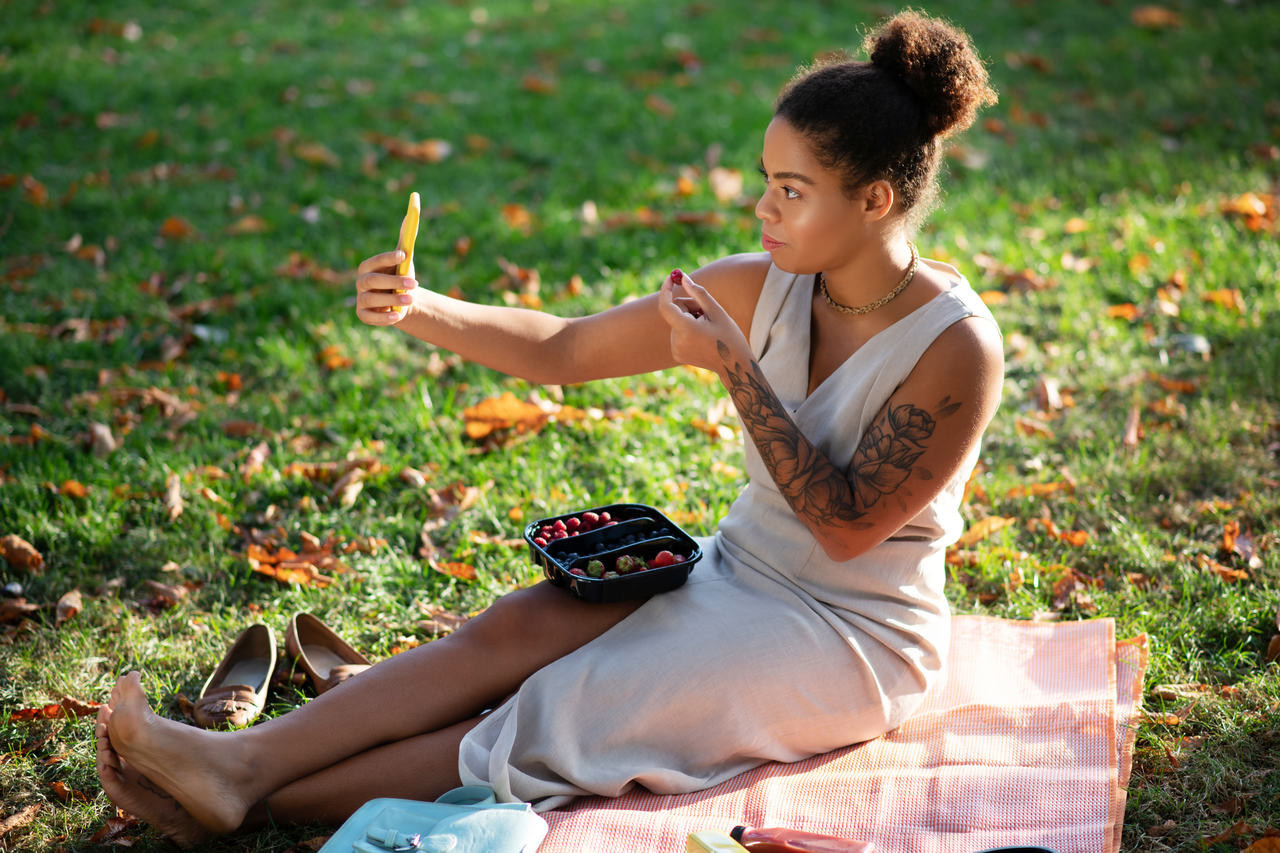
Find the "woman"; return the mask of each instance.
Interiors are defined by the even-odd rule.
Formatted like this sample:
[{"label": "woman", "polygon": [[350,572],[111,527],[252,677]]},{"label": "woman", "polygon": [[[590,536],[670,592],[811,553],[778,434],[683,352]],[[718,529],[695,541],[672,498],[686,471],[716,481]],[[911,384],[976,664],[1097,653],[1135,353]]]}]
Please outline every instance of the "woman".
[{"label": "woman", "polygon": [[[723,258],[686,277],[674,271],[652,295],[579,319],[450,299],[393,273],[401,252],[376,254],[358,267],[356,315],[366,324],[398,328],[497,370],[541,383],[568,384],[689,364],[716,371],[735,403],[747,435],[748,485],[703,548],[705,556],[684,587],[639,603],[586,604],[545,583],[505,596],[454,634],[385,661],[296,710],[242,731],[213,733],[161,718],[150,712],[136,672],[122,677],[99,718],[99,774],[110,798],[181,842],[275,822],[339,822],[372,796],[430,799],[461,782],[491,784],[500,795],[550,809],[581,793],[616,795],[637,783],[662,794],[706,788],[767,760],[791,761],[878,736],[898,726],[922,700],[941,667],[949,634],[942,554],[960,532],[959,499],[1000,394],[1002,343],[989,313],[954,268],[919,258],[909,238],[932,203],[943,137],[969,126],[978,108],[994,100],[984,69],[963,32],[917,13],[903,13],[867,39],[870,61],[835,60],[804,70],[783,90],[764,136],[761,167],[766,186],[757,206],[764,252]],[[655,343],[616,348],[617,339]]]}]

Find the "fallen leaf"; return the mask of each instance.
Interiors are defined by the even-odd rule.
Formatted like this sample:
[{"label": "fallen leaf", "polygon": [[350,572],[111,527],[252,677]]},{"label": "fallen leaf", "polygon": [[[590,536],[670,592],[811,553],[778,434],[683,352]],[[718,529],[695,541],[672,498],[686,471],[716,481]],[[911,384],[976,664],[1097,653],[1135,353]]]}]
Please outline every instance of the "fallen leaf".
[{"label": "fallen leaf", "polygon": [[477,576],[475,567],[467,563],[452,561],[439,561],[429,560],[428,565],[433,569],[444,574],[463,580],[470,581],[475,580]]},{"label": "fallen leaf", "polygon": [[1198,568],[1211,570],[1224,581],[1230,583],[1249,579],[1250,575],[1246,570],[1235,569],[1222,564],[1202,554],[1196,556],[1195,563]]},{"label": "fallen leaf", "polygon": [[676,112],[675,107],[666,99],[656,93],[652,93],[646,96],[644,103],[646,108],[658,115],[668,118],[673,117]]},{"label": "fallen leaf", "polygon": [[270,446],[265,442],[261,442],[250,451],[240,469],[242,479],[246,482],[254,475],[262,471],[266,459],[270,452]]},{"label": "fallen leaf", "polygon": [[1141,28],[1154,30],[1180,28],[1182,24],[1182,18],[1178,13],[1162,6],[1154,5],[1143,5],[1134,9],[1131,14],[1131,20],[1133,24]]},{"label": "fallen leaf", "polygon": [[533,403],[518,400],[511,392],[506,392],[499,397],[486,399],[464,410],[465,430],[469,438],[476,439],[485,438],[496,432],[512,430],[517,433],[536,432],[544,426],[550,414]]},{"label": "fallen leaf", "polygon": [[23,827],[31,823],[42,808],[42,804],[34,803],[8,816],[0,822],[0,838],[12,831]]},{"label": "fallen leaf", "polygon": [[40,609],[39,605],[28,603],[24,597],[0,599],[0,624],[10,624],[19,623]]},{"label": "fallen leaf", "polygon": [[245,438],[268,433],[269,431],[255,422],[243,420],[228,420],[221,423],[221,430],[225,436],[237,438]]},{"label": "fallen leaf", "polygon": [[1122,447],[1129,449],[1136,448],[1142,436],[1140,405],[1134,402],[1127,417],[1121,442]]},{"label": "fallen leaf", "polygon": [[1240,290],[1233,288],[1225,288],[1209,291],[1202,295],[1202,301],[1206,303],[1215,304],[1221,307],[1239,314],[1245,313],[1245,304]]},{"label": "fallen leaf", "polygon": [[189,222],[182,218],[177,216],[171,216],[164,221],[159,230],[160,236],[166,239],[173,240],[178,240],[187,238],[192,236],[196,233],[195,229]]},{"label": "fallen leaf", "polygon": [[28,708],[13,712],[9,718],[11,722],[44,719],[80,718],[97,713],[101,703],[85,702],[64,695],[59,702],[47,704],[38,708]]},{"label": "fallen leaf", "polygon": [[115,451],[119,446],[111,431],[110,427],[105,424],[94,422],[90,424],[89,432],[90,444],[93,454],[99,458],[104,457]]},{"label": "fallen leaf", "polygon": [[329,371],[333,371],[350,367],[354,364],[352,359],[344,355],[340,347],[336,345],[328,345],[321,350],[317,355],[317,361]]},{"label": "fallen leaf", "polygon": [[457,613],[435,604],[430,604],[423,607],[426,618],[417,622],[418,629],[433,636],[440,636],[453,632],[468,620],[469,616]]},{"label": "fallen leaf", "polygon": [[410,466],[406,466],[399,472],[398,477],[401,481],[413,488],[418,489],[424,488],[427,483],[427,476],[421,471]]},{"label": "fallen leaf", "polygon": [[1257,840],[1241,853],[1280,853],[1280,837],[1274,836],[1269,836]]},{"label": "fallen leaf", "polygon": [[58,489],[58,493],[73,498],[82,499],[88,496],[88,488],[77,480],[69,479],[64,481]]},{"label": "fallen leaf", "polygon": [[717,200],[726,204],[734,201],[743,194],[744,186],[744,179],[740,170],[722,167],[714,167],[708,174],[708,181]]},{"label": "fallen leaf", "polygon": [[360,468],[353,468],[344,474],[335,484],[330,494],[330,499],[343,508],[349,508],[354,505],[364,486],[364,470]]},{"label": "fallen leaf", "polygon": [[555,81],[532,73],[529,73],[524,75],[521,81],[521,88],[525,90],[536,94],[547,95],[554,93],[557,87]]},{"label": "fallen leaf", "polygon": [[176,521],[179,516],[183,513],[185,505],[181,493],[181,480],[176,472],[169,472],[166,478],[166,486],[163,501],[167,516],[170,522]]},{"label": "fallen leaf", "polygon": [[340,158],[331,150],[320,142],[300,142],[294,148],[294,155],[313,165],[321,165],[331,167],[338,167],[341,163]]},{"label": "fallen leaf", "polygon": [[528,231],[532,225],[532,214],[522,205],[514,203],[507,203],[502,206],[501,213],[504,222],[510,227],[517,230]]},{"label": "fallen leaf", "polygon": [[[108,818],[105,822],[94,834],[90,839],[91,843],[116,845],[121,846],[132,846],[132,839],[120,838],[125,832],[136,829],[141,829],[142,821],[117,809],[117,816]],[[128,844],[122,843],[126,841],[130,842]]]},{"label": "fallen leaf", "polygon": [[271,231],[271,225],[260,216],[253,213],[245,216],[228,226],[225,230],[228,235],[260,234]]},{"label": "fallen leaf", "polygon": [[999,530],[1017,523],[1018,519],[1014,517],[989,516],[972,524],[956,542],[954,546],[962,548],[969,547],[989,537]]},{"label": "fallen leaf", "polygon": [[38,573],[42,570],[44,563],[43,555],[28,542],[15,534],[9,534],[0,539],[0,551],[8,563],[15,568],[33,573]]},{"label": "fallen leaf", "polygon": [[1131,322],[1137,319],[1141,314],[1140,310],[1134,303],[1124,303],[1122,304],[1109,306],[1106,312],[1106,316],[1110,318],[1127,320]]},{"label": "fallen leaf", "polygon": [[55,625],[60,625],[77,615],[83,608],[82,596],[78,588],[69,591],[62,596],[57,603],[55,610]]}]

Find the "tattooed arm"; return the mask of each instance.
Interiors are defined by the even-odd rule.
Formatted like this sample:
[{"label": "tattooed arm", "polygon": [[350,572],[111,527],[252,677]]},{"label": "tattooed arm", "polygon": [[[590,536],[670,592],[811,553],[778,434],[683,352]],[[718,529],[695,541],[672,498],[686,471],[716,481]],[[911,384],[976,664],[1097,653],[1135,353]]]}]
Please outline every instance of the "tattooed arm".
[{"label": "tattooed arm", "polygon": [[681,295],[667,284],[662,292],[662,310],[672,328],[672,352],[679,361],[716,370],[731,395],[745,427],[784,498],[831,558],[842,561],[855,557],[893,535],[920,512],[955,477],[993,415],[999,398],[1003,356],[998,331],[987,321],[972,317],[955,323],[935,340],[867,428],[848,466],[841,470],[801,432],[751,355],[749,345],[740,329],[700,286],[690,281],[684,289],[704,312],[696,318],[681,307]]},{"label": "tattooed arm", "polygon": [[833,560],[849,560],[888,538],[921,511],[954,477],[990,420],[998,401],[1001,361],[998,339],[990,325],[975,318],[955,323],[931,347],[867,428],[847,468],[839,469],[799,430],[754,360],[741,358],[723,340],[716,343],[723,366],[722,376],[746,428],[782,495]]}]

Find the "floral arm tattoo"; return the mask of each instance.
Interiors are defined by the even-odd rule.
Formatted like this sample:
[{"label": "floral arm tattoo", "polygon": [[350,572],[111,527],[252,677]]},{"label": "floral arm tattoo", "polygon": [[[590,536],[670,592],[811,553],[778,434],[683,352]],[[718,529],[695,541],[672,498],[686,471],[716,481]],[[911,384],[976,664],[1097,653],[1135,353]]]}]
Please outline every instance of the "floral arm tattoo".
[{"label": "floral arm tattoo", "polygon": [[806,523],[815,526],[846,525],[859,529],[870,529],[871,523],[860,520],[885,499],[900,492],[899,499],[911,493],[902,487],[914,472],[923,480],[933,479],[930,471],[915,466],[935,428],[938,419],[952,415],[961,405],[945,397],[931,414],[907,402],[892,407],[866,430],[847,469],[842,472],[802,434],[770,386],[754,359],[745,365],[732,359],[728,345],[718,341],[716,349],[726,365],[726,383],[736,407],[765,464],[793,511]]}]

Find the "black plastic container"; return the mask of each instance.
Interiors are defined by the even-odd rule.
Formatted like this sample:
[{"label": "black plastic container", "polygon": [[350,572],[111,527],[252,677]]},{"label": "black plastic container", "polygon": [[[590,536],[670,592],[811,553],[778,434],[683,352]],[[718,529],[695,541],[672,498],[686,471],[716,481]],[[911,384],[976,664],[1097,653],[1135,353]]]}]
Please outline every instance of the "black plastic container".
[{"label": "black plastic container", "polygon": [[[551,582],[583,600],[604,603],[646,597],[675,589],[685,583],[694,565],[703,555],[696,541],[655,507],[641,504],[611,504],[536,520],[525,527],[524,535],[534,560]],[[663,550],[685,556],[685,561],[608,578],[596,578],[572,573],[573,568],[585,569],[590,560],[599,559],[611,568],[618,556],[627,554],[649,560]],[[608,513],[613,524],[547,541],[545,546],[535,541],[543,527],[581,517],[588,512],[599,514]]]}]

